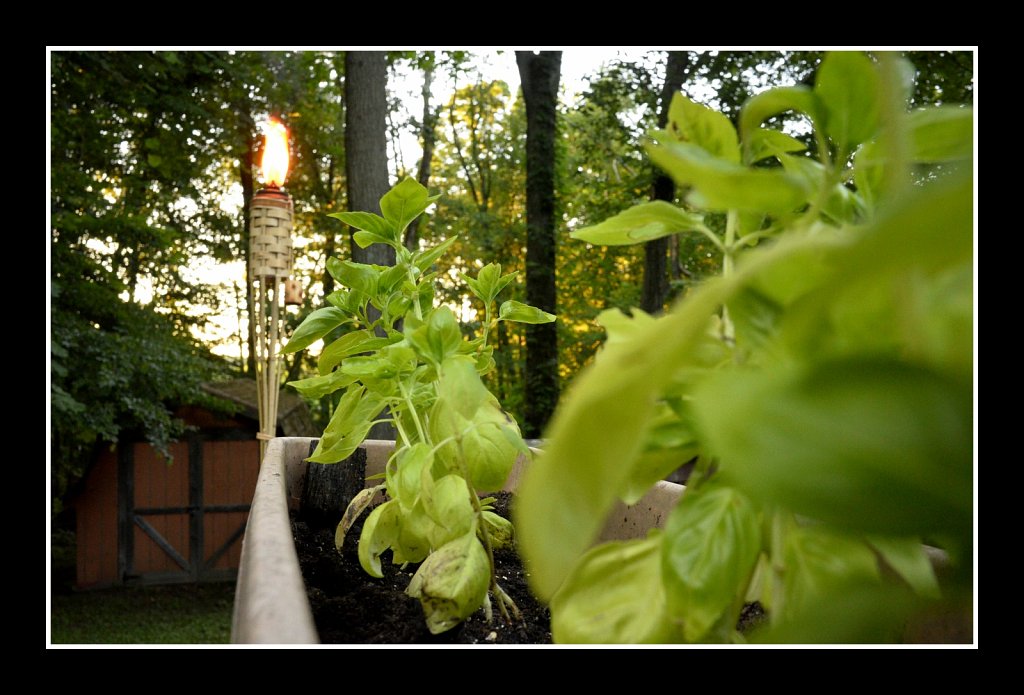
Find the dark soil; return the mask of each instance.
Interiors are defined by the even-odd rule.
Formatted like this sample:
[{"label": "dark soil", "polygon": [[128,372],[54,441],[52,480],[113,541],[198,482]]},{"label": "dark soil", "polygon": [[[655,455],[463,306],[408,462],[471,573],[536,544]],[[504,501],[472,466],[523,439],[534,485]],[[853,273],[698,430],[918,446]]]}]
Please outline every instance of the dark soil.
[{"label": "dark soil", "polygon": [[[439,635],[432,635],[427,628],[419,601],[403,593],[419,565],[410,565],[402,569],[390,562],[390,550],[382,555],[383,579],[374,579],[365,573],[358,561],[357,544],[363,521],[362,517],[348,533],[341,554],[334,549],[334,526],[316,529],[303,521],[293,520],[293,531],[310,602],[321,642],[331,644],[543,644],[551,642],[548,610],[530,594],[521,562],[513,550],[495,551],[496,572],[499,584],[513,599],[523,615],[524,621],[506,625],[495,606],[493,620],[489,625],[481,610],[455,628]],[[508,494],[503,492],[495,506],[495,512],[507,517]]]},{"label": "dark soil", "polygon": [[[550,644],[551,639],[549,610],[529,593],[522,562],[513,550],[495,551],[495,560],[499,584],[513,599],[523,614],[524,622],[504,623],[495,606],[492,623],[488,624],[481,609],[459,626],[439,635],[432,635],[427,628],[419,601],[405,594],[405,589],[419,565],[410,565],[403,569],[391,563],[389,550],[382,555],[383,579],[375,579],[366,574],[358,560],[357,543],[367,511],[362,516],[348,533],[341,554],[334,549],[334,526],[315,528],[306,522],[293,519],[293,532],[310,603],[321,642],[327,644]],[[767,615],[758,602],[743,607],[737,627],[740,632],[749,632],[767,621]],[[507,518],[509,493],[499,493],[494,511]]]},{"label": "dark soil", "polygon": [[741,611],[737,624],[737,630],[742,633],[748,633],[755,629],[766,625],[769,617],[767,613],[759,602],[753,602],[745,605]]}]

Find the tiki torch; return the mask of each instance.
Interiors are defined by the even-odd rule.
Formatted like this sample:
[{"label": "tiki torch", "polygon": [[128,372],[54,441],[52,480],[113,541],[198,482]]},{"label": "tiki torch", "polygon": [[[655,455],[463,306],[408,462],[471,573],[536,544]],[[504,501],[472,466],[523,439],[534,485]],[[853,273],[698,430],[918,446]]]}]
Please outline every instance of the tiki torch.
[{"label": "tiki torch", "polygon": [[267,442],[275,436],[280,385],[277,348],[283,316],[282,305],[285,283],[292,271],[292,248],[293,206],[291,197],[282,190],[289,168],[288,132],[282,124],[272,120],[266,129],[261,168],[265,186],[252,197],[250,208],[250,263],[253,286],[253,315],[250,322],[255,350],[258,408],[260,428],[257,438],[261,441],[260,457],[262,462]]}]

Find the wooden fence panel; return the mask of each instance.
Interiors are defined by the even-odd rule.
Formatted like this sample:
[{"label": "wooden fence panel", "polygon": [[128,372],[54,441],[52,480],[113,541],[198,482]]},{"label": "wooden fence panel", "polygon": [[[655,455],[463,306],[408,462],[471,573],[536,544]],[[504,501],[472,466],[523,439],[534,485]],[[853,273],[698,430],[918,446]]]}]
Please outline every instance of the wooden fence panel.
[{"label": "wooden fence panel", "polygon": [[122,443],[117,451],[103,451],[90,471],[76,500],[77,532],[77,585],[82,588],[107,586],[124,582],[170,582],[228,578],[239,565],[242,535],[259,471],[259,443],[253,439],[209,439],[194,435],[187,441],[173,443],[169,448],[173,460],[169,462],[147,444]]},{"label": "wooden fence panel", "polygon": [[238,568],[241,546],[241,531],[247,518],[247,511],[231,511],[218,509],[250,505],[255,488],[259,464],[259,443],[255,440],[236,440],[232,441],[211,441],[204,444],[203,466],[204,504],[208,509],[204,514],[204,561],[208,562],[220,553],[210,566],[221,570],[231,570]]},{"label": "wooden fence panel", "polygon": [[76,580],[79,587],[101,587],[119,583],[117,560],[118,549],[117,514],[117,457],[114,451],[106,450],[101,452],[80,495],[80,502],[76,504],[76,565]]},{"label": "wooden fence panel", "polygon": [[[134,444],[134,506],[136,518],[134,533],[133,575],[143,575],[149,573],[176,572],[184,571],[179,561],[189,562],[189,468],[188,447],[185,442],[171,444],[169,451],[173,457],[170,462],[147,444]],[[147,509],[180,509],[175,513],[145,514]],[[166,546],[157,538],[157,534],[166,542]]]}]

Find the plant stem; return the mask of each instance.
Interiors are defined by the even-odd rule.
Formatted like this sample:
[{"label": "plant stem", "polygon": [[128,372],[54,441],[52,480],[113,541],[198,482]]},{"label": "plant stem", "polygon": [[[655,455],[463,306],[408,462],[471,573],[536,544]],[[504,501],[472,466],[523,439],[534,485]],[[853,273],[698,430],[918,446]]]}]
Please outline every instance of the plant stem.
[{"label": "plant stem", "polygon": [[785,566],[783,558],[783,548],[788,519],[783,517],[786,513],[777,508],[767,512],[770,516],[769,560],[770,564],[771,600],[771,618],[773,623],[778,623],[781,619],[785,608],[782,589],[784,580]]},{"label": "plant stem", "polygon": [[905,136],[905,106],[900,85],[900,61],[895,53],[888,51],[878,53],[881,90],[880,109],[881,123],[880,136],[886,156],[886,164],[883,170],[883,184],[882,189],[889,198],[894,200],[899,198],[910,181],[908,155],[906,146],[907,140]]},{"label": "plant stem", "polygon": [[[734,270],[735,243],[739,219],[737,209],[728,210],[723,257],[722,277],[727,278],[733,274]],[[722,336],[727,345],[731,346],[735,345],[735,329],[727,308],[723,304],[722,311]]]},{"label": "plant stem", "polygon": [[[407,445],[411,442],[407,434],[404,430],[401,424],[400,419],[392,415],[390,420],[395,426],[404,443],[405,441]],[[388,420],[381,420],[380,422],[388,422]],[[392,406],[392,414],[394,410]],[[376,422],[373,424],[377,424]]]},{"label": "plant stem", "polygon": [[413,305],[414,314],[418,320],[422,321],[423,319],[422,311],[420,307],[418,289],[419,285],[416,277],[413,271],[414,266],[410,265],[409,267],[408,276],[410,281],[416,289],[416,293],[414,294]]},{"label": "plant stem", "polygon": [[412,417],[421,441],[425,443],[429,443],[417,412],[405,386],[404,382],[399,379],[399,388],[405,403]]},{"label": "plant stem", "polygon": [[733,253],[746,246],[752,246],[761,239],[770,237],[775,235],[779,232],[779,228],[775,226],[748,234],[737,240],[733,246]]},{"label": "plant stem", "polygon": [[720,250],[724,254],[726,253],[727,249],[720,238],[711,230],[703,226],[699,226],[694,230],[696,231],[704,236],[714,244],[716,248]]},{"label": "plant stem", "polygon": [[484,324],[482,346],[486,348],[491,322],[492,313],[491,310],[491,302],[485,302],[485,320]]}]

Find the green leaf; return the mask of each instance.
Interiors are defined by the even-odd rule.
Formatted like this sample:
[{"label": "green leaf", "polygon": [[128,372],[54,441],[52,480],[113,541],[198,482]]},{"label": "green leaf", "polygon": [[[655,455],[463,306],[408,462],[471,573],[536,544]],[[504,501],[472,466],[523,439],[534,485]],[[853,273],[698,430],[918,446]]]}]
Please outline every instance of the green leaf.
[{"label": "green leaf", "polygon": [[397,542],[400,523],[399,505],[394,501],[389,501],[377,506],[370,514],[364,523],[358,546],[358,555],[361,566],[371,576],[375,578],[383,578],[380,560],[380,555],[386,550]]},{"label": "green leaf", "polygon": [[339,289],[329,294],[326,299],[329,304],[343,310],[350,315],[357,315],[358,303],[349,291],[344,289]]},{"label": "green leaf", "polygon": [[854,160],[854,182],[863,199],[870,205],[874,205],[881,196],[884,183],[884,171],[885,159],[883,150],[875,140],[863,144],[857,151]]},{"label": "green leaf", "polygon": [[388,300],[386,307],[388,315],[394,320],[405,316],[412,306],[412,301],[407,297],[397,294],[393,294]]},{"label": "green leaf", "polygon": [[[864,206],[861,198],[847,188],[842,183],[838,183],[833,186],[822,208],[825,213],[835,221],[852,223],[857,221],[864,215]],[[825,182],[825,174],[823,164],[806,156],[794,156],[780,153],[776,155],[786,171],[794,176],[804,180],[809,190],[808,201],[817,196],[817,192]]]},{"label": "green leaf", "polygon": [[767,157],[785,153],[802,151],[807,148],[802,142],[777,130],[760,128],[751,133],[746,144],[750,153],[746,163],[751,164]]},{"label": "green leaf", "polygon": [[378,337],[372,330],[363,330],[346,334],[330,344],[322,351],[318,359],[318,368],[322,376],[326,375],[346,358],[364,352],[374,351],[400,340],[402,336],[397,333],[387,337]]},{"label": "green leaf", "polygon": [[752,638],[756,643],[773,645],[784,644],[806,645],[811,644],[866,644],[873,645],[903,641],[903,631],[907,624],[922,609],[922,603],[902,588],[873,582],[845,586],[826,595],[818,595],[806,603],[796,615],[787,615],[784,620],[774,621],[769,629],[755,633]]},{"label": "green leaf", "polygon": [[490,539],[492,548],[497,549],[501,549],[514,546],[514,528],[511,522],[495,513],[486,509],[482,514],[482,519],[484,523],[484,528]]},{"label": "green leaf", "polygon": [[[959,175],[928,189],[909,191],[887,215],[854,236],[836,233],[784,236],[772,245],[750,253],[729,278],[703,283],[666,315],[656,320],[636,321],[628,335],[613,335],[594,363],[578,374],[547,428],[545,452],[524,472],[514,513],[521,552],[531,568],[531,586],[540,598],[550,598],[598,534],[618,497],[627,489],[631,470],[643,452],[643,438],[661,397],[679,370],[699,365],[699,351],[722,304],[754,281],[765,295],[785,306],[816,287],[833,295],[863,277],[866,270],[901,274],[957,265],[972,254],[972,179]],[[784,282],[783,288],[770,291],[760,283],[765,278]],[[732,431],[742,430],[743,420],[736,415]]]},{"label": "green leaf", "polygon": [[738,164],[740,158],[736,132],[732,124],[724,114],[691,100],[678,91],[673,96],[670,106],[666,131],[678,141],[690,143],[701,148],[715,157]]},{"label": "green leaf", "polygon": [[688,642],[696,642],[707,638],[710,630],[732,608],[737,614],[726,616],[734,625],[740,605],[736,605],[736,596],[744,591],[753,571],[761,549],[760,527],[757,513],[751,503],[736,490],[725,487],[686,492],[668,520],[662,545],[662,564],[668,613],[675,622],[682,625],[683,635]]},{"label": "green leaf", "polygon": [[738,344],[758,349],[767,347],[776,335],[784,313],[783,307],[777,302],[753,288],[746,288],[729,302],[728,308],[735,327]]},{"label": "green leaf", "polygon": [[458,235],[454,235],[432,248],[419,251],[413,254],[411,262],[421,273],[425,272],[458,240]]},{"label": "green leaf", "polygon": [[973,108],[944,105],[927,107],[910,112],[907,122],[911,143],[911,157],[915,162],[930,163],[938,163],[972,158],[973,152]]},{"label": "green leaf", "polygon": [[334,371],[327,374],[287,383],[306,398],[317,400],[338,390],[348,386],[356,380],[353,376],[345,374],[339,371]]},{"label": "green leaf", "polygon": [[[411,373],[417,365],[415,352],[409,347],[399,344],[383,344],[377,354],[347,358],[341,368],[344,373],[352,375],[374,390],[389,394],[396,388],[394,383],[379,384],[378,381],[391,382],[396,378]],[[400,339],[400,333],[392,338],[382,338],[376,339],[382,341]]]},{"label": "green leaf", "polygon": [[517,271],[501,276],[501,264],[489,263],[480,270],[476,279],[471,278],[464,273],[459,273],[475,296],[481,299],[488,306],[496,297],[517,275]]},{"label": "green leaf", "polygon": [[424,508],[428,516],[434,523],[433,532],[429,534],[429,539],[433,547],[439,547],[452,540],[472,532],[476,516],[470,498],[471,493],[465,479],[456,474],[448,474],[435,481],[429,499],[424,501]]},{"label": "green leaf", "polygon": [[389,243],[395,239],[396,235],[391,223],[378,215],[367,212],[354,211],[346,212],[331,213],[327,216],[335,218],[359,230],[364,231]]},{"label": "green leaf", "polygon": [[582,644],[662,643],[671,639],[673,631],[665,609],[665,595],[661,575],[661,552],[662,538],[660,532],[653,532],[647,539],[603,544],[592,549],[583,556],[551,601],[551,623],[553,640],[557,643]]},{"label": "green leaf", "polygon": [[477,538],[475,532],[471,532],[440,547],[422,563],[408,586],[406,593],[420,600],[425,614],[428,628],[432,634],[439,634],[456,626],[479,608],[485,599],[490,580],[490,567],[487,554]]},{"label": "green leaf", "polygon": [[620,245],[641,243],[673,234],[695,230],[703,227],[703,216],[687,212],[672,204],[665,201],[651,201],[634,206],[598,224],[585,227],[569,234],[571,238],[599,245]]},{"label": "green leaf", "polygon": [[492,290],[494,298],[517,277],[519,271],[515,271],[499,277],[495,283]]},{"label": "green leaf", "polygon": [[783,554],[785,566],[783,590],[783,619],[790,619],[798,615],[821,598],[840,595],[845,588],[876,583],[879,577],[877,561],[869,547],[861,540],[821,527],[792,527],[786,535]]},{"label": "green leaf", "polygon": [[658,321],[649,314],[638,308],[630,309],[631,314],[627,315],[617,308],[603,310],[596,318],[597,323],[605,329],[607,333],[606,345],[629,343],[635,335],[643,329],[648,330]]},{"label": "green leaf", "polygon": [[282,353],[291,353],[303,349],[323,337],[331,331],[349,320],[348,315],[341,309],[332,306],[319,309],[310,313],[296,329],[286,345],[281,349]]},{"label": "green leaf", "polygon": [[942,374],[893,360],[854,358],[813,364],[802,370],[776,368],[769,372],[737,371],[717,373],[699,386],[691,404],[707,445],[721,460],[721,474],[742,487],[751,497],[786,506],[796,512],[846,528],[889,534],[930,534],[938,529],[959,530],[969,526],[972,510],[972,398],[970,384],[959,383]]},{"label": "green leaf", "polygon": [[858,145],[873,138],[879,126],[880,81],[875,65],[864,53],[853,51],[835,51],[826,55],[817,72],[815,90],[824,107],[824,119],[825,131],[842,152],[852,153]]},{"label": "green leaf", "polygon": [[434,201],[440,196],[429,196],[426,188],[410,177],[406,177],[381,198],[380,205],[384,217],[392,226],[396,233],[396,239],[404,232],[409,223],[423,212]]},{"label": "green leaf", "polygon": [[654,164],[665,171],[680,185],[694,187],[690,200],[699,207],[711,210],[723,210],[735,209],[755,212],[786,213],[794,211],[806,201],[808,190],[805,181],[778,170],[750,169],[710,155],[704,150],[691,144],[663,141],[647,144],[646,148]]},{"label": "green leaf", "polygon": [[433,463],[433,452],[429,446],[420,441],[408,447],[399,449],[389,461],[386,467],[386,485],[389,496],[397,500],[405,511],[412,510],[424,489],[423,481],[425,473],[424,469],[429,469]]},{"label": "green leaf", "polygon": [[485,298],[491,294],[495,285],[500,277],[501,265],[493,263],[489,263],[479,270],[477,278],[477,283],[483,293]]},{"label": "green leaf", "polygon": [[[822,106],[817,95],[807,87],[799,85],[770,89],[747,99],[742,107],[740,115],[740,133],[746,147],[753,144],[752,136],[766,119],[784,112],[793,111],[809,116],[814,124],[820,123]],[[757,159],[749,159],[746,163],[751,163]]]},{"label": "green leaf", "polygon": [[471,292],[477,297],[483,299],[486,295],[477,280],[460,271],[460,276],[470,289]]},{"label": "green leaf", "polygon": [[314,452],[307,460],[318,463],[336,463],[347,458],[364,440],[377,415],[384,409],[385,400],[377,394],[367,392],[363,386],[354,385],[342,396]]},{"label": "green leaf", "polygon": [[372,265],[358,263],[347,260],[343,261],[332,257],[327,260],[327,269],[334,279],[348,288],[358,290],[371,297],[375,295],[377,290],[377,284],[380,271]]},{"label": "green leaf", "polygon": [[394,242],[389,239],[370,232],[362,231],[356,231],[353,236],[354,240],[360,248],[366,248],[375,243],[382,243],[390,246],[394,246]]},{"label": "green leaf", "polygon": [[676,370],[694,359],[692,348],[704,339],[713,314],[729,294],[721,283],[709,283],[689,296],[688,301],[674,313],[657,320],[634,320],[620,339],[615,330],[595,364],[578,374],[569,395],[560,403],[546,433],[548,440],[545,450],[526,471],[520,485],[514,520],[524,558],[530,567],[531,588],[544,600],[555,592],[579,558],[596,539],[612,506],[628,488],[632,469],[643,450],[643,439],[661,393]]},{"label": "green leaf", "polygon": [[408,278],[408,266],[400,263],[382,270],[378,278],[378,291],[385,295],[399,288]]},{"label": "green leaf", "polygon": [[778,335],[788,352],[804,359],[850,354],[902,354],[923,364],[941,365],[943,371],[964,365],[959,378],[969,379],[973,355],[970,326],[973,321],[971,260],[973,256],[972,184],[969,172],[944,176],[926,190],[910,189],[900,199],[908,204],[890,208],[873,226],[836,234],[836,241],[846,240],[849,245],[774,268],[755,280],[759,291],[785,307],[800,300],[786,311],[785,330]]},{"label": "green leaf", "polygon": [[644,450],[631,469],[628,485],[621,497],[626,504],[634,504],[658,481],[663,479],[699,453],[700,448],[691,424],[683,420],[667,404],[660,404],[657,413],[652,419],[649,430],[645,436]]},{"label": "green leaf", "polygon": [[691,449],[657,449],[647,448],[639,455],[630,468],[630,476],[620,494],[620,499],[627,505],[634,504],[640,500],[657,482],[663,480],[700,452],[696,444]]},{"label": "green leaf", "polygon": [[499,309],[499,320],[513,321],[522,323],[535,324],[542,324],[552,322],[556,320],[556,316],[533,307],[514,300],[509,300],[502,303]]},{"label": "green leaf", "polygon": [[940,590],[933,566],[919,538],[898,538],[874,536],[868,538],[869,544],[877,551],[888,567],[894,571],[921,597],[936,599],[940,597]]},{"label": "green leaf", "polygon": [[406,333],[406,338],[423,359],[439,364],[443,362],[448,357],[457,353],[462,342],[462,334],[455,316],[447,306],[441,306],[433,311],[425,324]]},{"label": "green leaf", "polygon": [[[452,440],[438,448],[437,457],[449,471],[460,473],[465,470],[474,489],[485,491],[496,491],[503,487],[519,454],[524,452],[525,448],[515,421],[501,410],[493,396],[487,393],[487,400],[472,415],[464,415],[459,406],[448,398],[439,397],[430,412],[429,425],[431,436],[436,441]],[[479,379],[474,371],[473,377]]]},{"label": "green leaf", "polygon": [[472,418],[480,407],[487,401],[490,394],[477,372],[473,359],[466,355],[452,355],[442,362],[439,374],[440,378],[437,387],[438,397],[446,400],[450,407],[466,418]]}]

